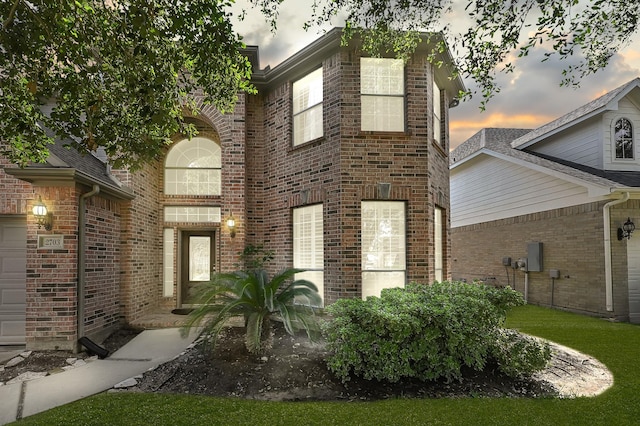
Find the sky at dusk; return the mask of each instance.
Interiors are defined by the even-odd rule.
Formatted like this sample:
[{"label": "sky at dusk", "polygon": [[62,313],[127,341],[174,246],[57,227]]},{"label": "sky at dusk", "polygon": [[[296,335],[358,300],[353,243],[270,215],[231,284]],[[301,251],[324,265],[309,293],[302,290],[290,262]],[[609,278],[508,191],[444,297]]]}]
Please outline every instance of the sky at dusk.
[{"label": "sky at dusk", "polygon": [[[508,74],[497,74],[501,90],[492,98],[484,111],[480,111],[480,94],[450,111],[450,129],[451,149],[455,147],[484,127],[536,128],[558,117],[635,78],[640,76],[640,35],[636,35],[634,42],[613,57],[608,67],[582,80],[580,87],[561,87],[562,71],[569,63],[555,59],[542,62],[544,50],[533,51],[528,57],[515,60],[516,72]],[[321,36],[316,27],[308,31],[303,30],[304,20],[311,15],[312,0],[285,0],[281,9],[277,32],[274,36],[260,12],[249,10],[244,21],[235,23],[236,31],[242,35],[246,44],[259,46],[261,67],[269,66],[273,67]],[[237,0],[233,14],[247,7],[248,0]],[[463,80],[466,87],[473,90],[473,81]],[[341,26],[343,21],[335,20],[335,26]],[[463,26],[465,22],[460,20],[454,24]]]}]

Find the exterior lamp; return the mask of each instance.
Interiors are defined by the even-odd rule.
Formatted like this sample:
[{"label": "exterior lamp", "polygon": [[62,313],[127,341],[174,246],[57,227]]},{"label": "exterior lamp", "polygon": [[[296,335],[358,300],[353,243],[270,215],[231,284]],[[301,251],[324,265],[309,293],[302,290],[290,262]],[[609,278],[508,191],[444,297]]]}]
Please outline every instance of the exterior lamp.
[{"label": "exterior lamp", "polygon": [[617,232],[617,236],[619,241],[625,238],[630,240],[632,234],[635,229],[635,226],[633,222],[632,222],[629,217],[626,222],[623,224],[621,228],[618,228]]},{"label": "exterior lamp", "polygon": [[232,214],[227,218],[226,223],[227,227],[229,231],[231,238],[234,238],[236,234],[236,224],[235,219]]},{"label": "exterior lamp", "polygon": [[37,201],[34,205],[32,209],[33,214],[36,219],[39,229],[44,226],[45,230],[51,231],[53,222],[53,213],[49,212],[46,206],[42,201],[41,196],[39,196]]}]

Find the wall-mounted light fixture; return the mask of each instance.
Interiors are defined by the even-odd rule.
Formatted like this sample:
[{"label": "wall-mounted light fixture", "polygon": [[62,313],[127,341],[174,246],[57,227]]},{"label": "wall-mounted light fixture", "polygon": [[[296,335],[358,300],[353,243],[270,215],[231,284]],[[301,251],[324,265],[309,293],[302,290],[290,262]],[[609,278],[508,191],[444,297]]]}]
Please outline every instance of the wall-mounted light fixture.
[{"label": "wall-mounted light fixture", "polygon": [[236,223],[235,219],[231,213],[229,217],[226,220],[226,224],[230,234],[231,238],[234,238],[236,234]]},{"label": "wall-mounted light fixture", "polygon": [[37,222],[39,228],[44,227],[46,231],[51,231],[53,222],[53,213],[49,212],[46,206],[42,201],[41,196],[39,196],[37,201],[32,208],[32,212]]},{"label": "wall-mounted light fixture", "polygon": [[632,234],[635,229],[635,226],[633,222],[632,222],[629,217],[626,222],[623,224],[621,228],[618,228],[617,232],[617,236],[619,241],[625,238],[630,239]]}]

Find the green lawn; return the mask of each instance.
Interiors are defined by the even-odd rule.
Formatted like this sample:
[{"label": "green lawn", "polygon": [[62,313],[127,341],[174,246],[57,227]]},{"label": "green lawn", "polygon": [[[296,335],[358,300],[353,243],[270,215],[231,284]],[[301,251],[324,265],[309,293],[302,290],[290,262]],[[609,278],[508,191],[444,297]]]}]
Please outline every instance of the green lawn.
[{"label": "green lawn", "polygon": [[191,396],[174,396],[150,394],[102,394],[28,418],[13,424],[26,425],[617,425],[640,425],[640,326],[611,322],[533,306],[525,306],[510,312],[508,326],[573,348],[591,355],[607,365],[614,375],[615,385],[599,397],[570,399],[481,399],[394,400],[360,403],[275,403]]}]

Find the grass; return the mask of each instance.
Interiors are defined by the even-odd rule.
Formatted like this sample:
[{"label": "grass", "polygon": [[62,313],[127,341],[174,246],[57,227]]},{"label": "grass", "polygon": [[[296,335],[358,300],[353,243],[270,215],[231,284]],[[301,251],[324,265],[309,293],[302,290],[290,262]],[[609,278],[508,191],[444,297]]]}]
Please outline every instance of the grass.
[{"label": "grass", "polygon": [[507,325],[527,333],[543,337],[591,355],[607,365],[614,375],[615,385],[600,396],[589,398],[563,399],[534,399],[484,398],[407,400],[403,399],[358,403],[336,402],[298,402],[294,403],[262,402],[197,396],[119,393],[98,395],[24,419],[17,425],[275,425],[551,425],[636,425],[640,423],[640,326],[618,323],[532,306],[524,306],[510,312]]}]

